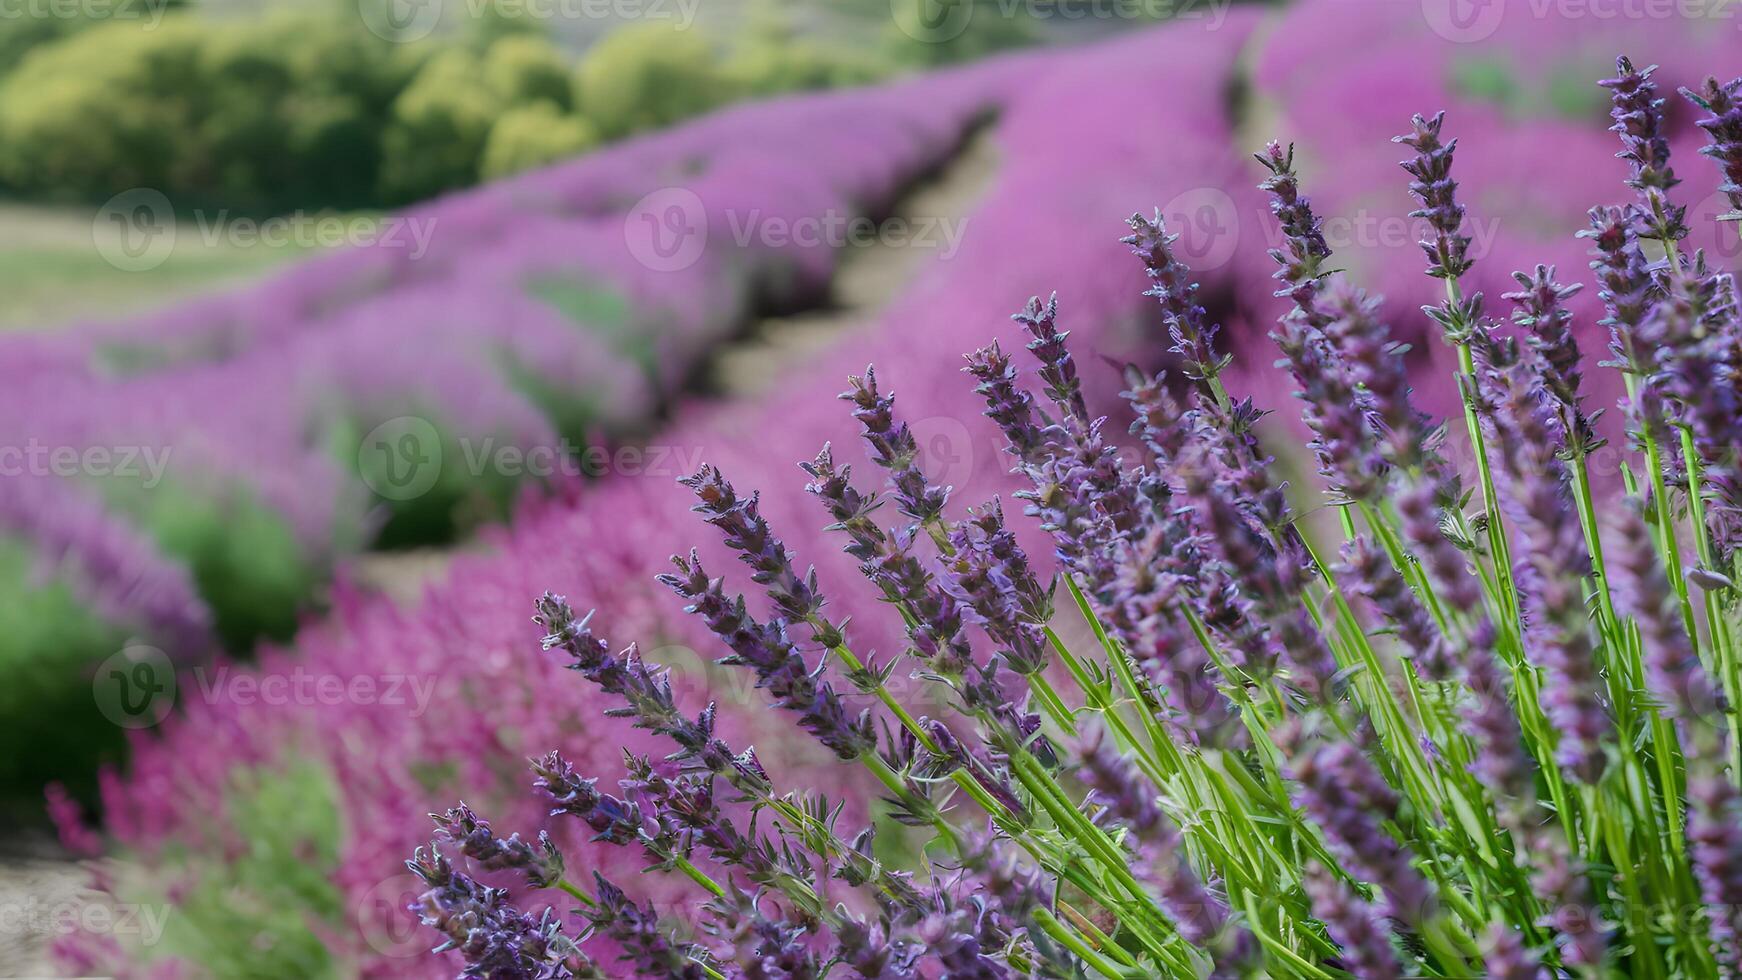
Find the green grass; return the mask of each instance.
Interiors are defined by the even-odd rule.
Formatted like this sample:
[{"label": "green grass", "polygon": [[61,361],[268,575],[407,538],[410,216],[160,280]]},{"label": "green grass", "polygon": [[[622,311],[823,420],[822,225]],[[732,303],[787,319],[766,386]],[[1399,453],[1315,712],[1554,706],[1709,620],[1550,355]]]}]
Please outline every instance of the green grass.
[{"label": "green grass", "polygon": [[196,294],[246,283],[314,249],[295,244],[279,245],[208,242],[196,223],[186,222],[178,232],[174,249],[160,265],[147,271],[129,271],[108,263],[94,243],[92,207],[44,206],[0,203],[0,220],[9,230],[0,247],[0,279],[8,285],[0,294],[0,330],[48,328],[82,320],[119,317],[157,309]]}]

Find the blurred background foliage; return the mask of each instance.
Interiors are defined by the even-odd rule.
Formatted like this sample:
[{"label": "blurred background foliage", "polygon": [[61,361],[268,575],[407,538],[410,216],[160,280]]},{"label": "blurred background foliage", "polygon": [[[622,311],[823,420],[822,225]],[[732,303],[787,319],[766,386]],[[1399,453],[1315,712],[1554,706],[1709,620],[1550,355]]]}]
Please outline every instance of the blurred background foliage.
[{"label": "blurred background foliage", "polygon": [[[0,21],[0,193],[23,200],[96,202],[136,186],[160,189],[181,207],[223,206],[253,213],[395,207],[553,161],[744,98],[872,81],[896,72],[979,56],[1036,39],[1032,27],[1020,17],[975,16],[961,34],[941,43],[915,42],[881,0],[855,0],[823,9],[769,0],[688,7],[674,2],[638,21],[543,19],[501,13],[508,5],[450,9],[439,29],[415,40],[392,39],[352,0],[314,0],[256,5],[245,15],[240,0],[131,0],[101,7],[108,15],[69,16],[62,7],[32,3]],[[711,18],[698,30],[685,19],[691,13]]]}]

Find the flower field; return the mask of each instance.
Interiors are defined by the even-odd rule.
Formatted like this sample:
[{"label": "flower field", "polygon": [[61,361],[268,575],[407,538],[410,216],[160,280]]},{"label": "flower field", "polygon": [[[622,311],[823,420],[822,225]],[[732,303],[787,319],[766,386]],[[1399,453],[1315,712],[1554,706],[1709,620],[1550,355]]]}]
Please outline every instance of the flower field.
[{"label": "flower field", "polygon": [[[1474,41],[1406,3],[1307,0],[1002,58],[877,88],[755,103],[408,211],[432,233],[421,255],[379,246],[316,258],[254,288],[130,322],[0,339],[7,441],[55,446],[157,448],[161,479],[43,475],[0,481],[0,569],[21,601],[0,657],[46,685],[16,691],[19,738],[106,729],[88,694],[94,664],[134,671],[159,647],[180,670],[85,805],[50,793],[63,841],[91,854],[96,887],[118,906],[174,909],[153,942],[85,929],[56,942],[57,964],[75,975],[902,977],[1736,976],[1742,805],[1735,782],[1738,339],[1742,131],[1732,78],[1742,66],[1729,32],[1688,18],[1619,23],[1511,14]],[[882,218],[983,123],[1001,161],[957,248],[930,256],[877,316],[756,399],[724,402],[690,390],[698,369],[758,315],[822,305],[847,250],[767,234],[832,215]],[[367,548],[450,540],[469,531],[479,542],[416,602],[400,606],[347,585],[345,562]],[[541,480],[462,462],[484,443],[527,451],[564,442],[680,461]],[[397,494],[395,455],[406,438],[445,462],[417,493]],[[89,754],[15,764],[12,786],[92,773]]]}]

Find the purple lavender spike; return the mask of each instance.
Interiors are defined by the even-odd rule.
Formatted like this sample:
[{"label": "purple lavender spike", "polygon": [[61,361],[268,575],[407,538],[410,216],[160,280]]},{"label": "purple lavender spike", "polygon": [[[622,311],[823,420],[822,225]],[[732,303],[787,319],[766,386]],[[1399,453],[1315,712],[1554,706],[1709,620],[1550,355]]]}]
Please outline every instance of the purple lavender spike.
[{"label": "purple lavender spike", "polygon": [[1522,935],[1511,927],[1497,924],[1490,928],[1483,942],[1483,965],[1490,980],[1547,980],[1548,976],[1537,957],[1525,946]]},{"label": "purple lavender spike", "polygon": [[1179,832],[1155,804],[1155,789],[1137,774],[1119,752],[1098,739],[1079,748],[1079,777],[1091,788],[1090,801],[1131,830],[1140,855],[1155,869],[1155,884],[1161,895],[1163,908],[1175,922],[1182,936],[1196,945],[1219,949],[1218,962],[1230,967],[1252,953],[1251,937],[1243,928],[1231,930],[1226,907],[1207,887],[1185,859]]},{"label": "purple lavender spike", "polygon": [[707,974],[696,958],[700,951],[674,942],[662,927],[652,906],[641,907],[627,897],[623,891],[599,873],[595,871],[596,905],[582,910],[596,931],[614,941],[622,950],[622,959],[630,964],[641,977],[669,977],[673,980],[705,980]]},{"label": "purple lavender spike", "polygon": [[1317,297],[1322,285],[1321,265],[1332,255],[1309,199],[1300,194],[1298,177],[1293,168],[1294,148],[1291,143],[1285,151],[1280,143],[1272,141],[1255,157],[1271,175],[1257,186],[1270,196],[1270,208],[1281,228],[1286,249],[1271,249],[1268,254],[1279,267],[1273,275],[1281,284],[1275,295],[1288,298],[1293,302],[1296,312],[1313,329],[1322,330],[1329,318],[1317,307]]},{"label": "purple lavender spike", "polygon": [[1686,830],[1696,876],[1699,882],[1720,967],[1725,976],[1742,975],[1742,797],[1721,769],[1709,768],[1689,773],[1687,791],[1689,814]]},{"label": "purple lavender spike", "polygon": [[458,950],[467,963],[461,976],[507,980],[566,980],[570,978],[605,978],[605,974],[575,946],[548,908],[537,921],[507,903],[507,890],[484,886],[456,870],[433,848],[420,848],[405,865],[429,887],[409,908],[423,923],[444,935],[444,942],[434,951]]},{"label": "purple lavender spike", "polygon": [[1604,743],[1613,730],[1602,700],[1595,648],[1584,606],[1583,582],[1592,572],[1591,559],[1573,508],[1564,465],[1554,450],[1556,420],[1526,366],[1517,364],[1492,373],[1488,380],[1499,401],[1490,415],[1511,486],[1504,502],[1524,541],[1528,564],[1518,571],[1528,604],[1537,617],[1530,650],[1550,678],[1543,691],[1543,708],[1560,736],[1555,758],[1579,781],[1595,785],[1606,765]]},{"label": "purple lavender spike", "polygon": [[1302,881],[1316,917],[1325,923],[1332,937],[1342,949],[1341,957],[1347,970],[1362,980],[1400,980],[1402,967],[1391,941],[1384,914],[1372,904],[1362,899],[1321,867],[1313,864]]},{"label": "purple lavender spike", "polygon": [[1127,221],[1134,234],[1122,239],[1142,261],[1152,285],[1144,295],[1156,297],[1174,345],[1169,349],[1181,357],[1186,375],[1194,380],[1205,381],[1215,376],[1227,362],[1216,355],[1213,340],[1220,327],[1208,321],[1206,309],[1196,301],[1199,285],[1192,279],[1191,270],[1175,256],[1171,246],[1178,238],[1178,234],[1168,234],[1159,208],[1150,220],[1136,213]]},{"label": "purple lavender spike", "polygon": [[1351,541],[1343,550],[1344,559],[1360,593],[1366,596],[1391,624],[1404,648],[1406,657],[1414,663],[1422,675],[1433,681],[1448,681],[1455,677],[1457,664],[1426,609],[1388,557],[1373,547],[1366,538]]},{"label": "purple lavender spike", "polygon": [[1664,706],[1666,715],[1694,724],[1709,725],[1726,710],[1724,696],[1699,660],[1688,637],[1674,593],[1659,560],[1652,534],[1638,511],[1631,509],[1618,521],[1618,534],[1612,560],[1615,604],[1633,618],[1640,630],[1648,691]]},{"label": "purple lavender spike", "polygon": [[478,817],[463,801],[443,814],[429,814],[436,827],[435,839],[454,842],[464,855],[491,871],[514,870],[522,872],[533,889],[551,887],[562,878],[564,867],[562,856],[545,832],[540,831],[536,847],[521,840],[517,832],[504,839],[494,834],[488,821]]},{"label": "purple lavender spike", "polygon": [[1418,114],[1412,118],[1412,132],[1393,138],[1393,142],[1404,144],[1416,150],[1416,156],[1400,164],[1411,176],[1410,192],[1422,206],[1409,215],[1426,219],[1435,234],[1433,238],[1420,243],[1429,261],[1428,276],[1457,280],[1474,265],[1467,252],[1472,239],[1461,232],[1465,210],[1457,199],[1457,184],[1450,174],[1458,140],[1442,141],[1441,134],[1445,113],[1441,112],[1430,119]]},{"label": "purple lavender spike", "polygon": [[897,423],[894,414],[894,396],[879,392],[873,367],[867,367],[865,375],[849,377],[849,390],[841,394],[839,398],[855,403],[853,415],[861,424],[865,441],[871,448],[873,461],[889,471],[897,509],[922,524],[938,519],[946,505],[950,488],[933,486],[918,466],[919,446],[906,422]]},{"label": "purple lavender spike", "polygon": [[1711,115],[1697,121],[1697,125],[1708,133],[1712,141],[1700,152],[1716,161],[1725,181],[1720,189],[1726,195],[1733,210],[1724,220],[1742,221],[1742,77],[1720,85],[1715,77],[1708,77],[1698,91],[1682,88],[1680,94]]},{"label": "purple lavender spike", "polygon": [[783,615],[795,622],[811,623],[818,632],[818,642],[826,646],[839,645],[837,632],[825,625],[818,626],[823,599],[817,592],[814,569],[799,575],[783,542],[773,534],[767,522],[760,514],[758,492],[746,499],[738,497],[732,486],[715,466],[703,465],[696,474],[678,481],[695,493],[699,502],[693,509],[725,534],[725,541],[753,569],[752,580],[764,586]]},{"label": "purple lavender spike", "polygon": [[747,612],[742,597],[727,598],[719,578],[710,578],[693,550],[689,557],[672,556],[677,573],[662,574],[657,579],[688,602],[685,611],[700,616],[710,630],[733,651],[719,662],[726,665],[749,667],[757,676],[757,687],[767,689],[777,707],[799,714],[801,725],[842,760],[853,760],[875,747],[875,734],[867,712],[853,713],[821,673],[822,665],[812,669],[789,636],[783,619],[760,623]]},{"label": "purple lavender spike", "polygon": [[1657,66],[1638,71],[1628,58],[1617,58],[1617,77],[1600,81],[1600,85],[1611,91],[1613,130],[1619,135],[1624,149],[1617,155],[1628,162],[1630,173],[1627,184],[1639,193],[1640,201],[1631,207],[1635,231],[1641,237],[1671,243],[1686,237],[1685,206],[1677,207],[1668,201],[1666,193],[1680,183],[1670,164],[1670,151],[1662,109],[1664,104],[1651,77]]},{"label": "purple lavender spike", "polygon": [[1056,324],[1058,307],[1056,293],[1043,305],[1038,297],[1031,297],[1023,311],[1012,315],[1013,320],[1023,325],[1034,338],[1028,345],[1028,349],[1042,365],[1039,372],[1049,398],[1082,424],[1087,424],[1090,419],[1074,360],[1065,343],[1069,333],[1059,331]]},{"label": "purple lavender spike", "polygon": [[[1430,919],[1438,902],[1431,884],[1411,865],[1407,850],[1380,825],[1398,817],[1399,798],[1356,745],[1341,741],[1311,745],[1298,745],[1291,754],[1289,770],[1298,787],[1299,803],[1325,832],[1328,844],[1345,867],[1377,885],[1384,896],[1387,913],[1413,926]],[[1291,740],[1300,742],[1298,733]]]},{"label": "purple lavender spike", "polygon": [[1049,441],[1029,393],[1021,389],[1017,383],[1019,371],[995,341],[967,356],[968,365],[963,369],[978,381],[975,390],[988,403],[984,414],[1000,427],[1007,440],[1006,450],[1023,465],[1037,466],[1045,459]]},{"label": "purple lavender spike", "polygon": [[1582,406],[1580,392],[1582,356],[1575,336],[1570,326],[1572,315],[1562,304],[1582,290],[1582,284],[1564,285],[1556,281],[1554,266],[1536,265],[1534,273],[1514,272],[1514,278],[1522,287],[1519,292],[1504,294],[1517,308],[1512,319],[1527,332],[1526,342],[1535,354],[1544,389],[1553,399],[1561,418],[1560,432],[1568,448],[1583,455],[1601,445]]},{"label": "purple lavender spike", "polygon": [[1333,492],[1354,500],[1371,499],[1380,489],[1384,468],[1375,448],[1360,395],[1341,362],[1335,359],[1302,319],[1286,317],[1270,336],[1278,346],[1299,389],[1294,394],[1303,403],[1302,418],[1314,433],[1312,445],[1322,475],[1326,476]]}]

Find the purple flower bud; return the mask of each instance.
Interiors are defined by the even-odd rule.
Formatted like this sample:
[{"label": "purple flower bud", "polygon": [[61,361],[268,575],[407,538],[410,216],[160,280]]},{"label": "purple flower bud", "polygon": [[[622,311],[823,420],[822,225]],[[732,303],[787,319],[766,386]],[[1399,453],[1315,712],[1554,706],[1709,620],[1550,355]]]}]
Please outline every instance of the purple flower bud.
[{"label": "purple flower bud", "polygon": [[1457,280],[1474,264],[1467,254],[1471,239],[1461,232],[1465,210],[1457,200],[1457,184],[1450,174],[1458,140],[1441,141],[1441,132],[1445,115],[1443,111],[1429,119],[1418,114],[1412,117],[1412,132],[1392,139],[1416,150],[1416,156],[1400,164],[1411,177],[1410,192],[1422,206],[1410,213],[1411,217],[1426,218],[1435,236],[1420,243],[1429,261],[1428,276]]},{"label": "purple flower bud", "polygon": [[600,873],[595,872],[596,905],[581,910],[598,933],[614,941],[622,950],[622,959],[630,964],[639,976],[671,978],[675,980],[704,980],[706,973],[697,959],[700,951],[689,945],[676,943],[662,927],[653,906],[640,907]]},{"label": "purple flower bud", "polygon": [[699,502],[693,509],[725,534],[725,541],[753,569],[752,580],[764,586],[783,615],[795,621],[810,622],[819,616],[824,601],[817,592],[814,571],[799,575],[784,545],[771,531],[766,521],[759,513],[759,491],[747,499],[739,498],[731,485],[715,467],[704,465],[696,474],[678,481],[695,492]]},{"label": "purple flower bud", "polygon": [[1432,917],[1437,901],[1432,885],[1411,865],[1408,852],[1381,825],[1398,817],[1399,798],[1357,746],[1345,741],[1302,746],[1300,735],[1285,733],[1284,741],[1297,743],[1289,761],[1290,776],[1297,782],[1299,803],[1324,831],[1331,850],[1348,869],[1379,887],[1390,915],[1416,926]]},{"label": "purple flower bud", "polygon": [[995,342],[967,356],[968,366],[964,369],[978,381],[975,390],[986,401],[987,407],[983,414],[997,424],[1007,439],[1007,451],[1025,465],[1039,465],[1047,450],[1047,440],[1033,404],[1032,396],[1017,385],[1019,372]]},{"label": "purple flower bud", "polygon": [[430,887],[408,908],[425,924],[441,933],[445,939],[435,952],[458,950],[467,963],[461,977],[509,980],[565,980],[569,978],[602,978],[606,976],[566,937],[550,908],[537,921],[507,903],[507,890],[484,886],[456,870],[432,847],[427,851],[421,847],[405,865]]},{"label": "purple flower bud", "polygon": [[1619,521],[1617,541],[1611,559],[1615,601],[1639,626],[1648,690],[1664,707],[1666,715],[1708,725],[1725,711],[1725,699],[1694,651],[1679,611],[1677,601],[1661,566],[1650,530],[1637,511],[1629,508]]},{"label": "purple flower bud", "polygon": [[1523,290],[1504,295],[1517,306],[1513,319],[1527,334],[1527,343],[1537,356],[1537,366],[1544,388],[1553,399],[1561,418],[1561,431],[1571,448],[1584,454],[1600,445],[1582,406],[1580,392],[1582,356],[1571,326],[1572,314],[1561,305],[1582,289],[1582,284],[1563,285],[1555,281],[1553,266],[1537,265],[1533,274],[1513,273]]},{"label": "purple flower bud", "polygon": [[1700,151],[1715,161],[1721,170],[1724,182],[1720,189],[1726,194],[1734,212],[1725,220],[1742,220],[1742,77],[1721,85],[1714,77],[1708,77],[1698,92],[1683,87],[1680,94],[1711,115],[1697,121],[1697,125],[1709,134],[1711,142]]},{"label": "purple flower bud", "polygon": [[879,393],[873,367],[867,367],[865,375],[849,377],[850,389],[838,396],[855,404],[853,415],[861,424],[865,441],[871,447],[873,460],[889,472],[897,509],[922,524],[939,518],[947,502],[950,487],[933,487],[918,465],[919,446],[906,422],[897,423],[893,414],[894,396]]},{"label": "purple flower bud", "polygon": [[1599,207],[1589,211],[1590,227],[1577,233],[1593,242],[1591,269],[1595,272],[1607,314],[1601,323],[1609,327],[1611,336],[1610,348],[1623,370],[1634,375],[1643,383],[1647,381],[1652,370],[1649,352],[1638,336],[1653,307],[1651,273],[1624,211],[1615,207]]},{"label": "purple flower bud", "polygon": [[1025,677],[1044,670],[1048,662],[1047,642],[1041,627],[1046,617],[1036,618],[1035,603],[1047,601],[1012,533],[1004,527],[1000,502],[995,498],[978,513],[971,512],[948,536],[955,553],[944,561],[943,587],[969,611],[974,619],[1001,647],[1000,656],[1009,668]]},{"label": "purple flower bud", "polygon": [[861,495],[851,484],[851,466],[836,468],[830,445],[826,443],[813,461],[799,464],[813,478],[804,488],[823,502],[836,522],[824,529],[845,531],[853,543],[844,550],[862,563],[872,561],[883,551],[887,537],[871,515],[880,502],[875,494]]},{"label": "purple flower bud", "polygon": [[1159,208],[1153,218],[1147,219],[1136,213],[1127,221],[1134,234],[1122,239],[1143,262],[1152,287],[1143,294],[1158,299],[1173,346],[1169,349],[1181,357],[1186,376],[1199,381],[1215,376],[1227,362],[1215,354],[1213,340],[1220,327],[1208,322],[1206,309],[1195,299],[1200,285],[1192,278],[1190,269],[1175,256],[1171,247],[1180,236],[1168,233]]},{"label": "purple flower bud", "polygon": [[1315,916],[1325,923],[1331,936],[1341,948],[1340,958],[1346,970],[1362,980],[1400,980],[1402,967],[1391,941],[1384,914],[1375,906],[1356,895],[1350,888],[1319,866],[1312,865],[1302,881]]},{"label": "purple flower bud", "polygon": [[1454,678],[1457,666],[1443,638],[1422,603],[1386,555],[1375,549],[1367,539],[1361,538],[1351,542],[1343,548],[1343,556],[1359,592],[1367,597],[1392,625],[1404,649],[1404,655],[1414,663],[1422,675],[1433,681],[1447,681]]},{"label": "purple flower bud", "polygon": [[1371,499],[1379,489],[1384,469],[1376,451],[1359,394],[1343,366],[1302,320],[1284,318],[1279,329],[1269,334],[1280,350],[1299,389],[1294,394],[1303,403],[1302,418],[1314,434],[1311,446],[1318,461],[1320,473],[1328,479],[1332,492],[1354,500]]},{"label": "purple flower bud", "polygon": [[568,814],[582,819],[596,832],[592,840],[625,846],[639,839],[643,828],[643,818],[640,810],[634,803],[599,791],[596,787],[597,779],[579,777],[572,766],[558,752],[553,751],[531,763],[536,778],[533,785],[554,804],[551,815]]},{"label": "purple flower bud", "polygon": [[463,854],[491,871],[512,870],[523,872],[529,884],[536,889],[550,887],[562,878],[564,867],[563,857],[545,832],[540,832],[536,847],[521,840],[517,833],[505,839],[496,836],[487,821],[479,817],[463,801],[443,814],[429,814],[436,827],[435,839],[454,842]]},{"label": "purple flower bud", "polygon": [[1130,828],[1138,854],[1154,869],[1154,882],[1161,894],[1162,906],[1188,941],[1200,946],[1220,946],[1226,955],[1238,949],[1250,952],[1250,936],[1240,929],[1239,935],[1218,939],[1230,925],[1225,904],[1212,894],[1186,860],[1179,832],[1155,804],[1156,792],[1117,751],[1099,739],[1080,747],[1078,776],[1090,787],[1090,802],[1104,808],[1107,815]]},{"label": "purple flower bud", "polygon": [[1742,975],[1742,797],[1720,768],[1690,766],[1687,789],[1689,813],[1686,831],[1695,872],[1707,910],[1708,921],[1721,971],[1724,975]]},{"label": "purple flower bud", "polygon": [[1325,326],[1326,336],[1344,363],[1349,380],[1362,388],[1365,406],[1378,424],[1380,452],[1388,462],[1403,469],[1439,469],[1444,465],[1438,455],[1432,423],[1410,402],[1409,372],[1404,361],[1405,346],[1392,342],[1389,329],[1380,318],[1381,301],[1338,279],[1325,300],[1331,319]]},{"label": "purple flower bud", "polygon": [[1510,926],[1496,924],[1489,929],[1483,944],[1483,965],[1490,980],[1547,980],[1548,976],[1536,955],[1526,948],[1521,934]]},{"label": "purple flower bud", "polygon": [[1042,365],[1039,372],[1049,398],[1080,423],[1087,424],[1090,420],[1074,360],[1065,343],[1068,333],[1057,330],[1057,298],[1055,292],[1043,306],[1038,297],[1031,297],[1024,310],[1011,316],[1013,320],[1023,325],[1034,338],[1028,345],[1028,349]]},{"label": "purple flower bud", "polygon": [[1322,329],[1329,320],[1317,307],[1316,300],[1322,278],[1321,265],[1331,254],[1309,199],[1299,193],[1299,179],[1293,168],[1294,148],[1291,143],[1285,151],[1280,143],[1272,141],[1255,157],[1271,175],[1257,186],[1270,196],[1270,209],[1281,227],[1285,249],[1271,249],[1268,254],[1280,268],[1272,275],[1282,283],[1275,296],[1290,298],[1298,314],[1313,330]]},{"label": "purple flower bud", "polygon": [[1549,677],[1542,694],[1543,709],[1560,736],[1555,757],[1579,781],[1594,785],[1607,765],[1603,744],[1613,730],[1601,699],[1602,685],[1584,603],[1583,582],[1593,571],[1581,527],[1573,509],[1564,465],[1555,452],[1556,419],[1526,366],[1516,365],[1490,373],[1488,381],[1498,400],[1491,415],[1511,491],[1504,501],[1523,540],[1527,564],[1517,571],[1530,608],[1537,613],[1530,651]]},{"label": "purple flower bud", "polygon": [[822,664],[811,669],[787,633],[785,621],[777,618],[766,624],[759,623],[747,611],[742,597],[727,598],[719,578],[709,578],[694,551],[688,558],[672,556],[679,573],[661,575],[657,579],[689,602],[684,610],[701,617],[711,631],[733,651],[717,662],[726,665],[749,667],[757,676],[757,687],[768,690],[776,707],[797,713],[802,726],[839,757],[850,761],[875,747],[875,734],[867,712],[852,714],[828,681],[821,679]]},{"label": "purple flower bud", "polygon": [[1637,233],[1642,237],[1668,242],[1677,241],[1686,236],[1685,207],[1677,207],[1667,202],[1666,193],[1680,183],[1670,165],[1670,151],[1662,109],[1664,104],[1651,77],[1657,66],[1638,71],[1627,57],[1617,58],[1617,77],[1600,81],[1601,86],[1611,91],[1611,130],[1619,135],[1624,149],[1617,155],[1628,162],[1631,174],[1626,183],[1640,193],[1640,201],[1632,209]]}]

